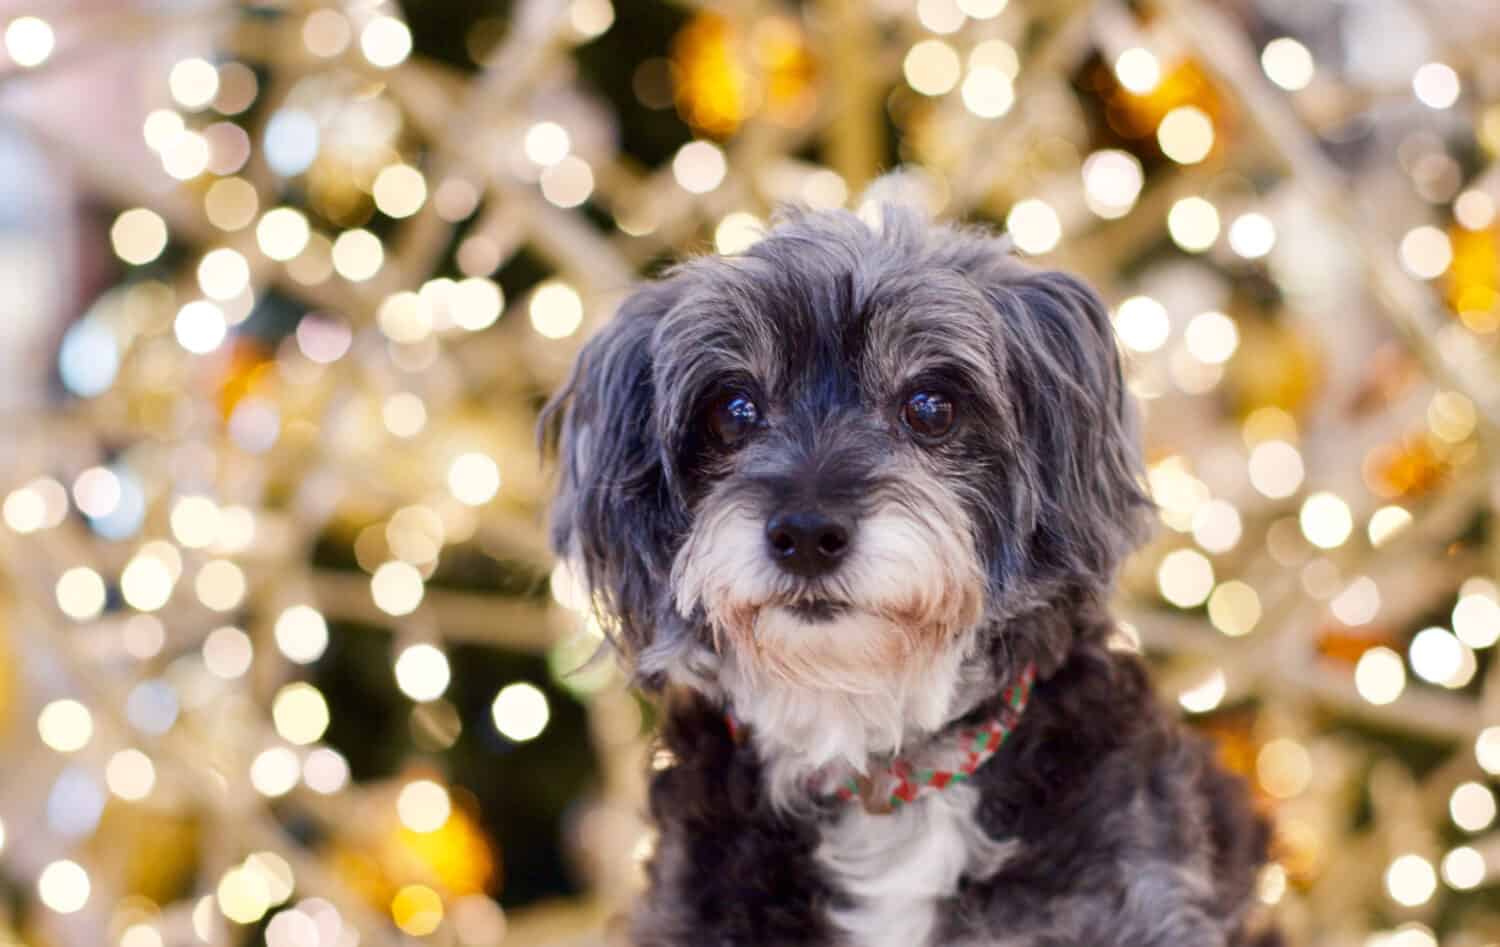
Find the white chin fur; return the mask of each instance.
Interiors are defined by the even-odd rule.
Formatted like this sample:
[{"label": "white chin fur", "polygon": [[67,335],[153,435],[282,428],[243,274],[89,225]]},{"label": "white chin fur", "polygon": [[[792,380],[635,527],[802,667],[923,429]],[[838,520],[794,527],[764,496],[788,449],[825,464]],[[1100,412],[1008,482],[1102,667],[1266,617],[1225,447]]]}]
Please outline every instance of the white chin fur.
[{"label": "white chin fur", "polygon": [[[796,681],[765,674],[739,660],[737,652],[726,655],[718,680],[738,718],[748,725],[766,766],[772,802],[786,808],[805,798],[810,778],[819,771],[850,769],[866,773],[871,757],[895,753],[907,741],[940,728],[949,719],[961,679],[961,668],[973,635],[965,635],[962,640],[931,655],[914,655],[898,675],[881,677],[882,689],[869,689],[870,680],[841,681],[836,672],[824,674],[821,681]],[[831,623],[799,626],[804,635],[830,638],[837,632]],[[866,616],[851,615],[842,629],[857,628],[860,617],[873,624]],[[796,633],[789,623],[781,630]],[[861,629],[855,636],[872,634]]]},{"label": "white chin fur", "polygon": [[[984,611],[984,580],[964,514],[952,497],[934,486],[912,485],[905,502],[882,504],[861,521],[848,557],[833,574],[810,582],[786,574],[766,556],[763,519],[742,504],[710,500],[673,567],[677,608],[686,617],[701,612],[712,627],[719,656],[718,683],[738,717],[749,725],[769,769],[773,798],[788,804],[813,772],[835,764],[863,771],[870,757],[894,752],[904,743],[941,727],[951,717],[961,681],[961,669]],[[808,620],[787,605],[819,600],[845,604],[843,609],[824,621]]]}]

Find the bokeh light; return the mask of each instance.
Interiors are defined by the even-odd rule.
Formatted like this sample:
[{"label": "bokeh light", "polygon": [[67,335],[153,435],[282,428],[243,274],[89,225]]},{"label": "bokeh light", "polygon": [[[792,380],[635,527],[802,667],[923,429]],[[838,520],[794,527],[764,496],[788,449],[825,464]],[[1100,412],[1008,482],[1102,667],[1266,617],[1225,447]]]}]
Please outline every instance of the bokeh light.
[{"label": "bokeh light", "polygon": [[541,734],[550,719],[550,709],[545,695],[536,687],[527,683],[517,683],[506,686],[499,692],[492,705],[492,719],[500,733],[513,741],[524,742],[535,738]]},{"label": "bokeh light", "polygon": [[404,649],[396,659],[394,669],[397,683],[401,691],[413,700],[430,701],[441,697],[448,687],[452,673],[446,655],[433,645],[423,643],[410,646]]}]

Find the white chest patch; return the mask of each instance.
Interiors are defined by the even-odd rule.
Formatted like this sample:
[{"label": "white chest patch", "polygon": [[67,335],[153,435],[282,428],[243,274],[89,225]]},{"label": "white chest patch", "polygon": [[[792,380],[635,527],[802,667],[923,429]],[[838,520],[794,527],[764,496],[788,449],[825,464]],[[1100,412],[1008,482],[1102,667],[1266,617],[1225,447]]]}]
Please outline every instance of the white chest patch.
[{"label": "white chest patch", "polygon": [[852,906],[832,912],[833,923],[846,932],[854,947],[929,947],[936,929],[938,901],[955,893],[960,877],[984,878],[996,871],[1020,844],[1015,841],[997,841],[986,836],[973,819],[979,794],[972,786],[951,786],[888,814],[873,815],[853,804],[841,818],[824,832],[816,857],[838,887],[853,899]]}]

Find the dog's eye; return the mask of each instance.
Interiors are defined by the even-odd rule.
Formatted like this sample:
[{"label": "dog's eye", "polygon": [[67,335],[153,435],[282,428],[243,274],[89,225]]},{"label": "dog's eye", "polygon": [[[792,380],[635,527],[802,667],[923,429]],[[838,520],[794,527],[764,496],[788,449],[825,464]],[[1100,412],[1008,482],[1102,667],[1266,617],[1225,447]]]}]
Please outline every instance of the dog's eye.
[{"label": "dog's eye", "polygon": [[952,401],[943,394],[923,391],[911,395],[903,406],[901,414],[903,422],[913,432],[924,439],[934,439],[942,437],[951,431],[955,421],[956,410]]},{"label": "dog's eye", "polygon": [[733,446],[749,434],[760,423],[760,412],[754,401],[742,394],[732,394],[720,400],[711,411],[708,421],[710,428],[719,441],[726,446]]}]

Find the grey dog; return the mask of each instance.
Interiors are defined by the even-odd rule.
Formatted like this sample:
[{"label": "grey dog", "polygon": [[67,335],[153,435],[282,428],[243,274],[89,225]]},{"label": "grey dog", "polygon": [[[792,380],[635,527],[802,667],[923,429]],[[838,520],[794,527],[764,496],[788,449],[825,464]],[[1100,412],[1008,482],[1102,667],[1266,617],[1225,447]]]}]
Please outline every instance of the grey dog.
[{"label": "grey dog", "polygon": [[660,836],[648,865],[649,887],[629,922],[634,944],[655,945],[1006,945],[1010,947],[1268,947],[1280,943],[1252,896],[1270,835],[1241,782],[1215,765],[1210,748],[1157,703],[1139,657],[1114,647],[1107,601],[1120,561],[1142,540],[1151,505],[1142,490],[1138,439],[1106,308],[1076,277],[1028,268],[990,234],[932,222],[900,179],[884,179],[866,198],[868,212],[785,210],[765,236],[739,256],[694,258],[637,291],[582,351],[570,379],[543,416],[557,439],[561,470],[552,528],[556,551],[572,562],[639,685],[662,698],[663,720],[649,803]]}]

